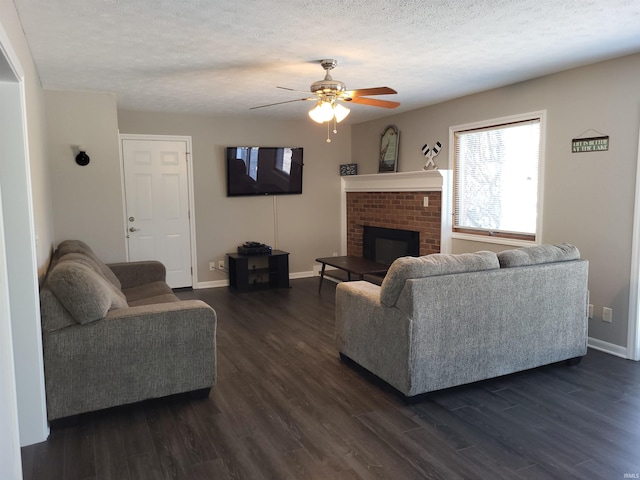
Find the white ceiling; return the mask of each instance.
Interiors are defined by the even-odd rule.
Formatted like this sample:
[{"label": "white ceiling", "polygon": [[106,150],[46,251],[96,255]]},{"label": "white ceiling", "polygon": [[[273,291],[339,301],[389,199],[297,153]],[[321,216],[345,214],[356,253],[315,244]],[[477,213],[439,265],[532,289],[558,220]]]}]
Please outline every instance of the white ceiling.
[{"label": "white ceiling", "polygon": [[[375,97],[402,102],[399,108],[392,110],[352,104],[349,122],[361,122],[585,64],[640,51],[640,0],[326,0],[320,1],[304,0],[14,0],[44,89],[115,92],[119,109],[222,115],[249,115],[259,118],[301,118],[312,106],[310,102],[297,102],[250,111],[249,107],[305,97],[311,83],[325,76],[318,60],[335,57],[339,63],[331,75],[351,89],[388,86],[398,90],[398,95]],[[298,92],[275,89],[276,85],[302,90]]]}]

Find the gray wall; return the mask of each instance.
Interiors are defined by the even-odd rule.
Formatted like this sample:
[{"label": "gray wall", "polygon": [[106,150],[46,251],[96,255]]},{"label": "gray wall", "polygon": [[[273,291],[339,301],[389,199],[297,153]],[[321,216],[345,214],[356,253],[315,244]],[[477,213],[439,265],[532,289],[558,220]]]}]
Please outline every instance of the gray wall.
[{"label": "gray wall", "polygon": [[[48,144],[50,160],[55,244],[67,239],[79,239],[88,243],[100,258],[107,262],[125,261],[126,257],[124,214],[121,181],[116,101],[115,95],[111,94],[45,91]],[[91,160],[87,166],[79,166],[75,161],[78,145],[84,145]]]},{"label": "gray wall", "polygon": [[[627,346],[627,334],[632,230],[638,138],[640,123],[640,90],[637,86],[640,75],[640,55],[634,55],[572,70],[450,101],[381,120],[352,126],[352,161],[358,162],[362,173],[373,173],[377,170],[376,157],[379,135],[387,124],[396,124],[400,131],[399,171],[419,171],[426,162],[420,150],[424,142],[432,145],[439,140],[444,146],[435,163],[441,168],[447,168],[449,155],[448,130],[450,126],[538,110],[547,110],[547,136],[544,186],[543,243],[569,242],[578,246],[583,257],[590,261],[589,289],[595,314],[589,325],[589,336],[615,345]],[[608,152],[571,154],[570,140],[591,129],[610,135],[610,147]],[[453,243],[453,252],[512,248],[459,240]],[[602,306],[613,307],[613,324],[601,322]]]},{"label": "gray wall", "polygon": [[[226,273],[209,271],[208,262],[223,260],[226,253],[235,251],[238,245],[248,240],[259,241],[290,252],[290,270],[292,274],[312,271],[315,257],[328,256],[340,249],[340,188],[339,165],[350,160],[350,127],[342,126],[330,145],[325,142],[325,129],[309,121],[259,121],[242,118],[218,118],[211,116],[149,113],[118,111],[119,132],[126,134],[187,135],[192,137],[198,282],[206,282],[226,279]],[[304,148],[303,194],[268,197],[226,197],[225,162],[225,146],[300,146]]]},{"label": "gray wall", "polygon": [[[342,126],[330,145],[325,142],[325,129],[311,122],[259,121],[240,118],[117,111],[115,97],[109,94],[45,91],[55,234],[55,244],[70,237],[84,240],[108,263],[126,259],[125,229],[118,133],[192,136],[198,283],[226,280],[226,272],[209,271],[209,262],[222,260],[246,240],[257,240],[290,252],[290,272],[304,274],[312,271],[315,258],[340,251],[340,188],[339,165],[350,161],[350,127]],[[248,198],[244,197],[226,198],[224,147],[233,145],[252,146],[304,146],[303,195]],[[90,164],[84,167],[76,165],[74,145],[83,144],[91,158]]]}]

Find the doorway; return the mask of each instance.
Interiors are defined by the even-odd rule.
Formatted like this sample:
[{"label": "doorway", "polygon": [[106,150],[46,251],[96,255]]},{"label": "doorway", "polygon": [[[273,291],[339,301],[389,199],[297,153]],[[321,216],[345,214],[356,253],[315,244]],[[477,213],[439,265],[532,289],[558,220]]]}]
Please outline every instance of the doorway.
[{"label": "doorway", "polygon": [[[0,423],[9,430],[1,429],[0,442],[2,449],[0,469],[15,467],[19,472],[19,443],[23,446],[43,441],[48,435],[41,341],[40,312],[39,307],[36,244],[27,135],[25,85],[24,72],[1,24],[0,27],[0,129],[0,207],[2,213],[4,256],[3,261],[2,302],[7,303],[0,314],[0,328],[3,345],[0,366],[7,376],[2,376],[0,391]],[[5,352],[5,343],[9,337],[13,348]]]},{"label": "doorway", "polygon": [[157,260],[165,265],[167,272],[167,282],[171,288],[193,287],[195,275],[195,236],[193,222],[193,201],[191,149],[191,137],[147,135],[120,135],[121,153],[123,165],[123,175],[127,253],[129,261]]}]

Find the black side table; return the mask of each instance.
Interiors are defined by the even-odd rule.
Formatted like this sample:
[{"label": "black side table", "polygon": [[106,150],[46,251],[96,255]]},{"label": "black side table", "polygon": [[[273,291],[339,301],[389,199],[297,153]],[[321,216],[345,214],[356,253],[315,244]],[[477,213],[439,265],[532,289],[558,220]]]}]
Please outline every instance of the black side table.
[{"label": "black side table", "polygon": [[273,250],[271,254],[253,255],[246,255],[235,253],[228,253],[229,283],[230,287],[238,291],[248,291],[256,289],[283,288],[289,288],[289,274],[288,259],[289,253],[281,250]]}]

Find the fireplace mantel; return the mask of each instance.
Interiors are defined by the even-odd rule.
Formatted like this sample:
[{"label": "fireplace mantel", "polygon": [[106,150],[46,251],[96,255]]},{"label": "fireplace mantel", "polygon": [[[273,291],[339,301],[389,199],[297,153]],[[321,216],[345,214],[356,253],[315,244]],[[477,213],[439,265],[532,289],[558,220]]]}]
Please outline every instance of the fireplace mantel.
[{"label": "fireplace mantel", "polygon": [[432,170],[430,171],[404,172],[361,175],[345,176],[341,178],[344,192],[360,191],[370,192],[373,191],[387,192],[408,191],[442,191],[448,177],[448,171]]},{"label": "fireplace mantel", "polygon": [[445,253],[451,253],[451,245],[452,220],[450,203],[451,191],[451,182],[450,170],[432,170],[430,171],[400,172],[346,176],[341,177],[342,182],[341,203],[341,246],[342,254],[346,254],[347,250],[347,192],[441,192],[441,209],[440,252]]}]

